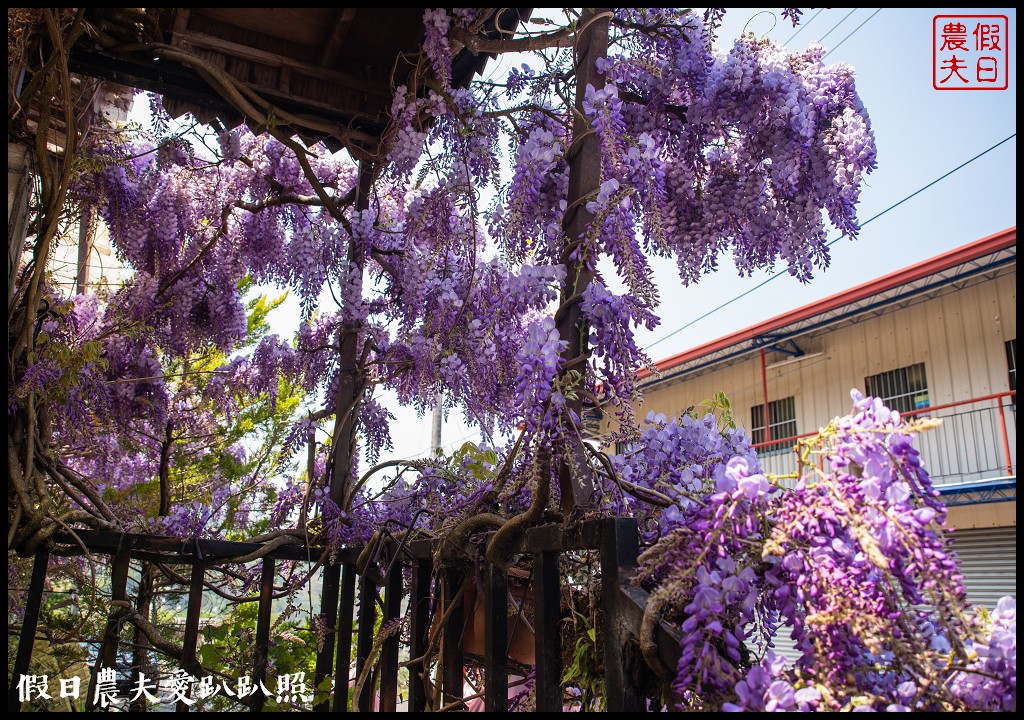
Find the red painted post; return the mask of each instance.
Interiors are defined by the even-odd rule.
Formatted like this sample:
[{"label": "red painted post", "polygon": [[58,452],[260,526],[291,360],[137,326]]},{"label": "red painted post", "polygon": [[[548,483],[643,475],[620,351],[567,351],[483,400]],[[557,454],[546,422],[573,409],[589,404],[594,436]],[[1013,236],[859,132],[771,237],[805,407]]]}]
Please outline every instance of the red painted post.
[{"label": "red painted post", "polygon": [[999,417],[1006,461],[1007,473],[1009,476],[1013,476],[1013,470],[1010,447],[1008,437],[1002,396],[998,397],[999,409]]},{"label": "red painted post", "polygon": [[765,359],[766,357],[765,349],[762,347],[760,351],[762,381],[763,391],[763,411],[765,432],[764,435],[764,443],[770,442],[770,427],[769,406]]}]

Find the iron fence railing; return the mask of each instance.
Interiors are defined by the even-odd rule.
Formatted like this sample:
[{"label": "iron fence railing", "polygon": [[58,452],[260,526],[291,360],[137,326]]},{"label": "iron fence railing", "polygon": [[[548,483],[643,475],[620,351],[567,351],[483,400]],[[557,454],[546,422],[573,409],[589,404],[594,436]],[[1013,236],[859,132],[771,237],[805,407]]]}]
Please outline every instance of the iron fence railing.
[{"label": "iron fence railing", "polygon": [[[464,642],[471,608],[466,607],[466,588],[476,586],[484,614],[482,654],[472,661],[483,668],[485,710],[508,711],[510,667],[523,668],[508,656],[509,588],[507,571],[489,563],[480,551],[462,571],[434,568],[435,541],[411,541],[382,540],[372,562],[360,568],[361,548],[343,550],[334,561],[342,567],[336,633],[325,641],[316,667],[333,667],[336,680],[329,698],[316,700],[313,711],[347,711],[350,702],[355,711],[393,712],[398,708],[400,644],[408,650],[408,711],[425,711],[431,684],[425,674],[440,663],[441,707],[456,709],[464,702],[464,680],[468,657]],[[566,698],[562,680],[562,633],[565,609],[562,555],[581,551],[598,558],[600,589],[593,601],[599,603],[604,672],[608,711],[641,711],[646,708],[643,658],[637,641],[648,594],[631,584],[640,550],[637,522],[631,518],[598,518],[570,525],[550,524],[527,529],[510,549],[528,564],[533,609],[530,621],[534,637],[536,710],[561,711]],[[131,606],[128,579],[133,561],[192,567],[187,598],[181,658],[172,658],[185,672],[197,677],[205,672],[196,657],[207,573],[215,566],[259,554],[260,544],[205,540],[184,541],[165,537],[82,530],[74,535],[55,535],[58,554],[88,553],[109,558],[111,609],[94,663],[87,701],[93,702],[100,670],[116,667],[123,626]],[[276,561],[313,562],[322,555],[319,548],[285,544],[254,560],[262,564],[251,680],[258,691],[240,702],[254,712],[261,711],[268,697],[260,683],[267,678]],[[20,711],[19,678],[29,674],[51,554],[42,548],[35,557],[9,690],[9,711]],[[656,628],[657,651],[664,666],[674,667],[679,657],[679,634],[664,622]],[[408,633],[380,633],[400,619],[408,624]],[[434,641],[439,652],[432,663],[424,662]],[[189,711],[189,705],[179,700],[177,710]],[[318,673],[314,681],[319,687],[324,678]],[[363,672],[369,662],[375,671]]]},{"label": "iron fence railing", "polygon": [[[919,435],[916,444],[925,467],[936,485],[959,484],[990,478],[1014,476],[1016,464],[1016,392],[1003,392],[920,409],[903,414],[904,417],[929,417],[942,419],[941,425]],[[798,440],[816,433],[803,434],[754,445],[759,452],[765,473],[784,475],[794,472],[798,467],[792,449]]]}]

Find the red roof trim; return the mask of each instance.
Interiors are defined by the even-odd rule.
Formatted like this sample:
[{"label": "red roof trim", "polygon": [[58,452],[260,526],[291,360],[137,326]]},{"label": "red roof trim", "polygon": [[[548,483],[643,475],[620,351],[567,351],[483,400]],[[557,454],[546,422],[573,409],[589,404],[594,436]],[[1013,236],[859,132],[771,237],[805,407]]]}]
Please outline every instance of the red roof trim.
[{"label": "red roof trim", "polygon": [[[860,300],[984,256],[1016,245],[1016,226],[1007,229],[963,246],[796,309],[684,352],[669,357],[655,363],[658,370],[663,372],[711,353]],[[653,374],[643,367],[636,373],[639,380]]]}]

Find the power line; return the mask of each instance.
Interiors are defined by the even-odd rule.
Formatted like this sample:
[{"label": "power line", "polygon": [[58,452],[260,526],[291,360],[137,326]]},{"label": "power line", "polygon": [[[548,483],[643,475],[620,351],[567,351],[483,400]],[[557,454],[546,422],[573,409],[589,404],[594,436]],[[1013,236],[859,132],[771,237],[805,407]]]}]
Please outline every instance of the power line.
[{"label": "power line", "polygon": [[[997,148],[1016,137],[1016,132],[1012,134],[915,191],[863,222],[860,226],[862,228],[952,175]],[[760,283],[705,313],[650,344],[644,350],[648,350],[722,309],[743,298],[788,272],[780,270],[771,275]],[[828,242],[826,247],[831,247],[848,236],[844,234]]]},{"label": "power line", "polygon": [[793,34],[789,39],[785,41],[784,45],[788,46],[791,41],[803,30],[809,25],[823,12],[824,8],[820,8],[806,23],[801,23],[800,26]]},{"label": "power line", "polygon": [[881,12],[883,8],[879,8],[873,13],[850,33],[846,36],[837,44],[828,51],[823,57],[826,57],[837,49],[847,40],[859,30],[876,15]]},{"label": "power line", "polygon": [[836,29],[841,25],[855,12],[860,8],[854,8],[817,41],[819,45]]}]

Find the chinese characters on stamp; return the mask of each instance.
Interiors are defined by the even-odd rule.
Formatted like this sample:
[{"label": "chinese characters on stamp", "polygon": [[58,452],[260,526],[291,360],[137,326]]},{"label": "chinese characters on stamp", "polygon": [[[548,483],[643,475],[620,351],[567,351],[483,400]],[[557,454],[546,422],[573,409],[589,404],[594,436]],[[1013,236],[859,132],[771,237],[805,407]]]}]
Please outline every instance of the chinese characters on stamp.
[{"label": "chinese characters on stamp", "polygon": [[1008,18],[1004,15],[936,15],[933,19],[933,87],[938,90],[1005,90],[1008,86]]}]

